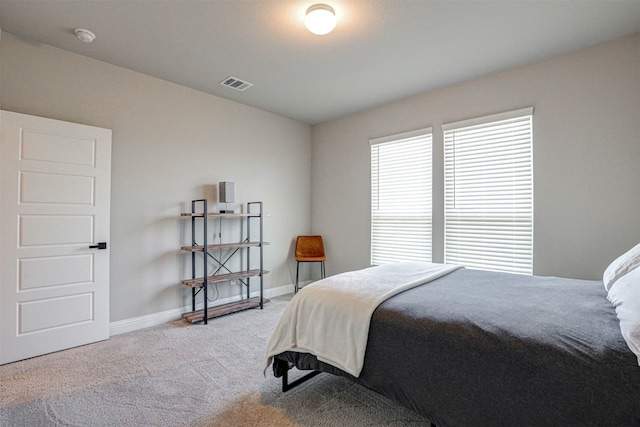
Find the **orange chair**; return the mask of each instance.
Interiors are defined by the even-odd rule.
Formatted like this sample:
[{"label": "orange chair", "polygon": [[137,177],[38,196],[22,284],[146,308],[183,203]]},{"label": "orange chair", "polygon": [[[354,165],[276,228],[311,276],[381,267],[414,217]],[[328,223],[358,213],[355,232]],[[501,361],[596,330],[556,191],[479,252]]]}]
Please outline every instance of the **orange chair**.
[{"label": "orange chair", "polygon": [[295,258],[297,263],[296,266],[296,279],[294,292],[297,293],[299,289],[298,281],[299,275],[299,266],[300,262],[321,262],[321,277],[326,278],[325,267],[326,258],[322,236],[318,235],[314,235],[312,236],[298,236],[296,240]]}]

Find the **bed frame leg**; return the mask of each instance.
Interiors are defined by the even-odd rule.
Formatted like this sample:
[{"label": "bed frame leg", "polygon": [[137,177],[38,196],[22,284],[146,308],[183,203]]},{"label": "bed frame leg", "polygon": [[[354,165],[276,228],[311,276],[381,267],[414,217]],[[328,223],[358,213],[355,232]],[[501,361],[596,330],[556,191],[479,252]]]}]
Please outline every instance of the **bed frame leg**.
[{"label": "bed frame leg", "polygon": [[[313,371],[307,374],[291,383],[288,383],[288,370],[283,373],[282,378],[282,392],[286,392],[291,389],[304,382],[314,377],[320,373],[320,371]],[[437,427],[435,423],[430,422],[430,427]]]},{"label": "bed frame leg", "polygon": [[319,371],[313,371],[300,378],[296,380],[291,383],[288,383],[288,371],[285,371],[282,376],[282,391],[285,392],[310,379],[320,373]]}]

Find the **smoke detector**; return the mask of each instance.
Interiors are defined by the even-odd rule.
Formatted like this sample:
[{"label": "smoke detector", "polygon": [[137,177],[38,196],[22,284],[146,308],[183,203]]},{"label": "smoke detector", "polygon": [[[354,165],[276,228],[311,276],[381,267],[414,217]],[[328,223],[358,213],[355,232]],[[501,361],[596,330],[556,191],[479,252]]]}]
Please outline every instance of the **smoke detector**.
[{"label": "smoke detector", "polygon": [[78,38],[79,39],[85,43],[89,43],[93,42],[96,37],[94,33],[88,30],[80,28],[74,30],[75,33]]}]

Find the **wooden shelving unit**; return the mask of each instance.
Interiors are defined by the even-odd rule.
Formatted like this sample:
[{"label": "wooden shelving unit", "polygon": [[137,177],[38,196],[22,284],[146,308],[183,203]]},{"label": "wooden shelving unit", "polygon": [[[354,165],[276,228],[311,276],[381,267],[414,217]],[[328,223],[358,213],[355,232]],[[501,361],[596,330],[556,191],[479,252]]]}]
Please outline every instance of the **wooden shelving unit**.
[{"label": "wooden shelving unit", "polygon": [[[193,200],[191,212],[181,214],[181,217],[191,217],[192,245],[182,246],[181,250],[191,253],[191,262],[192,278],[183,280],[182,284],[192,288],[192,311],[183,314],[183,318],[193,323],[200,322],[207,324],[209,319],[252,308],[261,308],[270,301],[263,297],[263,276],[269,272],[263,269],[263,247],[269,243],[263,242],[263,220],[264,216],[262,202],[253,202],[247,203],[247,213],[209,213],[206,199]],[[212,244],[208,243],[208,219],[230,219],[241,220],[246,228],[245,238],[237,242]],[[208,285],[237,280],[246,286],[246,297],[239,301],[208,307]],[[244,253],[246,260],[246,269],[239,271],[232,271],[226,264],[239,253]],[[251,278],[259,280],[260,297],[251,297]],[[251,258],[252,250],[257,251],[259,258],[259,268],[251,268]],[[204,308],[196,311],[196,298],[201,292],[203,296]],[[196,256],[202,256],[202,274],[198,275],[196,264]],[[196,236],[197,220],[202,221],[202,232],[200,236]],[[214,253],[222,253],[224,251],[224,256],[215,257]],[[257,229],[251,224],[252,220],[258,223]],[[210,269],[209,264],[212,260],[216,266]],[[196,237],[200,237],[201,245],[196,241]],[[201,211],[197,210],[198,205],[202,206]],[[258,240],[252,234],[259,235]],[[257,208],[257,212],[250,211]]]}]

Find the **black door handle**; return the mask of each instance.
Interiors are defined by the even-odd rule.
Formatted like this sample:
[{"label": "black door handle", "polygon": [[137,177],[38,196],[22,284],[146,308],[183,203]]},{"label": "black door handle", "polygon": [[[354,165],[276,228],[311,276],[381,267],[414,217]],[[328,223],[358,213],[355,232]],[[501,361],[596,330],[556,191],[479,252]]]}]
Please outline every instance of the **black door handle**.
[{"label": "black door handle", "polygon": [[106,249],[107,247],[107,243],[105,242],[100,242],[96,245],[92,245],[88,247],[90,248],[95,249]]}]

